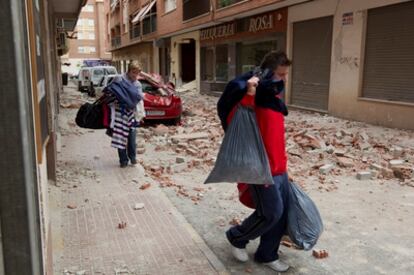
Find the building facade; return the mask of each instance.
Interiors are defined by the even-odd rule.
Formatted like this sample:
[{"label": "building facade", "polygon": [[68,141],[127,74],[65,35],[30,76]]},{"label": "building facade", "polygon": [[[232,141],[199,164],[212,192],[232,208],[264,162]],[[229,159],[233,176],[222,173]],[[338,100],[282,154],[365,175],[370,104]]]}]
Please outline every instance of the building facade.
[{"label": "building facade", "polygon": [[57,118],[59,107],[59,95],[62,90],[61,67],[60,57],[67,49],[67,34],[73,31],[81,8],[87,1],[38,0],[14,1],[3,1],[3,15],[0,19],[0,26],[3,40],[0,46],[0,58],[2,62],[0,83],[3,97],[0,107],[4,115],[0,121],[1,129],[0,134],[1,150],[0,173],[2,178],[0,185],[0,274],[53,274],[51,223],[49,211],[49,184],[56,182],[56,157],[59,132]]},{"label": "building facade", "polygon": [[104,0],[88,0],[86,5],[82,9],[74,31],[71,36],[71,39],[68,39],[68,44],[69,48],[67,53],[61,57],[62,63],[67,65],[62,67],[62,70],[71,74],[77,74],[81,66],[84,65],[84,60],[88,60],[90,64],[100,60],[107,61],[111,60],[112,56],[110,52],[108,52],[106,38],[107,40],[106,31],[107,28],[104,7]]},{"label": "building facade", "polygon": [[414,25],[412,21],[414,13],[414,1],[377,0],[361,1],[352,0],[340,1],[317,0],[288,8],[288,53],[293,59],[286,99],[290,105],[325,112],[340,117],[380,125],[405,129],[414,129],[414,121],[410,118],[414,117],[414,50]]},{"label": "building facade", "polygon": [[271,50],[285,50],[293,60],[285,95],[286,102],[292,107],[327,113],[340,117],[392,127],[414,129],[414,121],[406,118],[414,115],[414,88],[412,74],[414,70],[413,35],[414,26],[409,19],[413,12],[414,1],[400,0],[369,0],[365,1],[319,0],[308,1],[304,0],[196,0],[113,0],[107,3],[108,41],[112,41],[109,47],[119,68],[123,71],[131,60],[139,60],[146,71],[159,73],[178,87],[194,88],[203,93],[220,95],[228,81],[240,74],[257,66],[265,53]]}]

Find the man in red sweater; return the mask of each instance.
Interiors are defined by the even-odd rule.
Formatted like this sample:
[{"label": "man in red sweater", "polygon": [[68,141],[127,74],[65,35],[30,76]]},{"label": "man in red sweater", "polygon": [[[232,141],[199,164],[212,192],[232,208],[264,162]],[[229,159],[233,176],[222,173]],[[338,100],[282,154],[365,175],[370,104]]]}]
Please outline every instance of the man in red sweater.
[{"label": "man in red sweater", "polygon": [[[248,79],[244,95],[240,101],[241,105],[254,107],[259,129],[265,146],[273,178],[274,185],[249,185],[249,191],[256,210],[240,224],[231,228],[225,233],[232,246],[232,253],[235,258],[242,262],[248,261],[248,255],[245,248],[249,241],[260,237],[260,243],[254,256],[255,261],[263,264],[278,272],[288,271],[289,266],[278,258],[279,245],[282,237],[286,233],[288,191],[287,160],[285,148],[285,138],[284,115],[287,115],[287,110],[283,102],[279,97],[284,88],[284,84],[291,62],[283,52],[271,52],[264,57],[260,70],[268,72],[268,77],[262,80],[254,75]],[[227,117],[227,124],[229,123],[237,107],[237,104]]]}]

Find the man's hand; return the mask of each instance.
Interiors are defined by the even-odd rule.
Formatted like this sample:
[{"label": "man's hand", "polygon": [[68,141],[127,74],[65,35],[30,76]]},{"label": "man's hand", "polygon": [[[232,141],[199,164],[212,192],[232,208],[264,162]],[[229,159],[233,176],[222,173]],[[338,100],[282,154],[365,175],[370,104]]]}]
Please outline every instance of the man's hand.
[{"label": "man's hand", "polygon": [[256,92],[256,87],[258,86],[259,82],[259,78],[255,76],[252,76],[247,82],[247,94],[253,96],[255,96]]}]

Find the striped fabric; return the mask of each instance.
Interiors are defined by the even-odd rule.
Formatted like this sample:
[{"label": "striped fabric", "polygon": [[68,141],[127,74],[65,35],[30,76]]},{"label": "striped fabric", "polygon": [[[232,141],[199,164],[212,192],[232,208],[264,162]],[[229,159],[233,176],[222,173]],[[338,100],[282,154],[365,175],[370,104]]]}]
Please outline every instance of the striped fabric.
[{"label": "striped fabric", "polygon": [[115,148],[122,149],[126,149],[129,133],[131,128],[134,127],[135,118],[135,114],[134,110],[123,109],[123,111],[117,102],[113,102],[114,108],[110,108],[115,110],[115,114],[113,123],[113,133],[111,142],[111,146]]}]

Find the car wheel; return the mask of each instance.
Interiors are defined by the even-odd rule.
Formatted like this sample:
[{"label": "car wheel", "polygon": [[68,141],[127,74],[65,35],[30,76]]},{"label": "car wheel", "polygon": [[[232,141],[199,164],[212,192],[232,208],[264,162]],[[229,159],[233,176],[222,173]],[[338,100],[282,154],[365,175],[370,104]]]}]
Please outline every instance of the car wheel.
[{"label": "car wheel", "polygon": [[174,119],[173,120],[173,124],[177,126],[181,125],[181,116],[178,117]]}]

